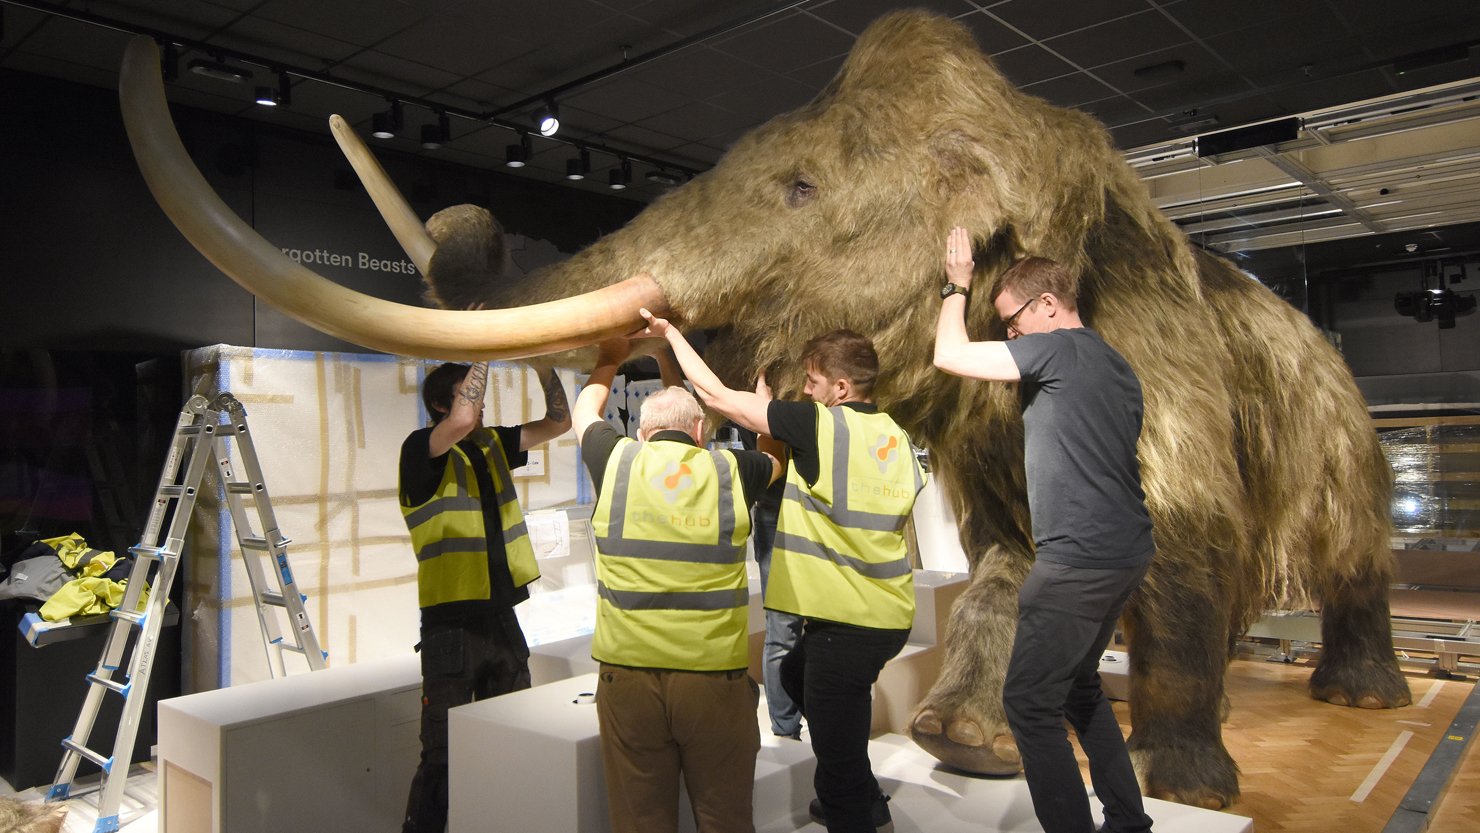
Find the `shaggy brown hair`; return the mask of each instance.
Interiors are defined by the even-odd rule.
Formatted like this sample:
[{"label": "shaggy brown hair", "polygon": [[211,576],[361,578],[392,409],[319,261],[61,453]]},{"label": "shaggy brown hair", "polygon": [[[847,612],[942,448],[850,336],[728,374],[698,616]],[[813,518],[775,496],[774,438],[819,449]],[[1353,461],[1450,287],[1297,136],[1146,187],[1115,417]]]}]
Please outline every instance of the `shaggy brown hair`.
[{"label": "shaggy brown hair", "polygon": [[1016,262],[998,277],[992,289],[989,300],[994,302],[1005,291],[1021,303],[1045,293],[1053,294],[1067,310],[1076,310],[1075,287],[1077,283],[1067,269],[1057,262],[1042,257],[1027,257]]},{"label": "shaggy brown hair", "polygon": [[805,344],[802,351],[802,361],[805,369],[818,371],[829,380],[845,379],[850,382],[856,394],[865,399],[871,398],[876,379],[879,372],[879,359],[871,341],[866,337],[850,330],[842,329],[815,337]]}]

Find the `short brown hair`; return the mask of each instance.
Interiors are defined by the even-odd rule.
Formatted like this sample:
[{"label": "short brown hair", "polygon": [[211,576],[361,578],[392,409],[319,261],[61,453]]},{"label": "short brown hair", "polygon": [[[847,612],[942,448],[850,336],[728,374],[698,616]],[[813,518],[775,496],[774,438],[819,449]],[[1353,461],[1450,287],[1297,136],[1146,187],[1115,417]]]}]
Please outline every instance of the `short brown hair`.
[{"label": "short brown hair", "polygon": [[871,340],[855,331],[841,329],[813,338],[804,345],[802,357],[804,366],[817,371],[829,379],[847,379],[860,397],[870,397],[879,372],[879,360]]},{"label": "short brown hair", "polygon": [[999,276],[992,289],[990,300],[994,301],[1002,294],[1009,291],[1020,300],[1026,301],[1045,293],[1051,293],[1069,310],[1076,309],[1077,302],[1074,275],[1060,263],[1046,258],[1031,256],[1017,261]]},{"label": "short brown hair", "polygon": [[434,425],[446,417],[450,410],[457,386],[463,381],[470,369],[470,365],[451,362],[442,364],[427,374],[423,382],[421,392],[424,405]]}]

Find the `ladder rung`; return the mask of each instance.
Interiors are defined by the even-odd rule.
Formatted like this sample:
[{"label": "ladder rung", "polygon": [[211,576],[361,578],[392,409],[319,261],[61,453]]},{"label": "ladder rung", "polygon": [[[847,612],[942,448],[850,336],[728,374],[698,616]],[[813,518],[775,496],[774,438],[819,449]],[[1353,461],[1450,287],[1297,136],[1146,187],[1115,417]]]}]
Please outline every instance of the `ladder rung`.
[{"label": "ladder rung", "polygon": [[183,485],[169,485],[160,487],[159,492],[162,495],[168,497],[179,497],[187,494],[187,487]]},{"label": "ladder rung", "polygon": [[282,595],[277,593],[263,592],[260,597],[262,603],[282,607],[286,607],[285,599]]},{"label": "ladder rung", "polygon": [[245,536],[240,538],[240,543],[243,549],[247,549],[261,551],[268,551],[270,548],[265,538],[261,537],[251,537]]},{"label": "ladder rung", "polygon": [[99,685],[126,697],[130,690],[129,684],[123,684],[113,680],[100,677],[95,674],[87,674],[86,679],[90,682]]},{"label": "ladder rung", "polygon": [[241,494],[253,494],[262,488],[261,483],[241,482],[231,482],[227,484],[227,490],[232,493]]},{"label": "ladder rung", "polygon": [[116,609],[109,612],[113,618],[125,620],[141,628],[147,619],[147,614],[135,612],[119,610]]},{"label": "ladder rung", "polygon": [[177,554],[164,547],[146,547],[141,545],[130,547],[130,552],[143,557],[160,560],[167,556]]},{"label": "ladder rung", "polygon": [[80,755],[98,766],[106,773],[111,770],[112,758],[107,758],[94,751],[75,742],[70,737],[62,740],[62,746]]},{"label": "ladder rung", "polygon": [[306,652],[302,646],[297,644],[292,644],[279,640],[278,646],[281,650],[294,652],[306,656]]}]

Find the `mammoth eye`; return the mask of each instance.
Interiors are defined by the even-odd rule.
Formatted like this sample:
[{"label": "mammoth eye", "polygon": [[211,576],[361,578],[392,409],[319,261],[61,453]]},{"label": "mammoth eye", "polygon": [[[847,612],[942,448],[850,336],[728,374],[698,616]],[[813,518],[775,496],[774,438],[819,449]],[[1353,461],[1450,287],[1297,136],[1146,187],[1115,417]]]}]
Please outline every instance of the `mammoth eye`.
[{"label": "mammoth eye", "polygon": [[798,178],[793,182],[788,191],[786,198],[788,206],[795,208],[806,204],[816,197],[817,189],[814,184],[804,179]]}]

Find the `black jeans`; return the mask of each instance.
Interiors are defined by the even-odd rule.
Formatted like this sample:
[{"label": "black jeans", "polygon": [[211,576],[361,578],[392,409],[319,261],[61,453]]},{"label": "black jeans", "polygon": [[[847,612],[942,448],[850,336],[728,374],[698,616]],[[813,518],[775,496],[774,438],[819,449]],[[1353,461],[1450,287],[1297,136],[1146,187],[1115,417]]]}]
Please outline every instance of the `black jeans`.
[{"label": "black jeans", "polygon": [[880,791],[871,769],[867,748],[872,720],[872,687],[884,665],[902,649],[910,633],[906,630],[877,630],[808,619],[797,645],[781,663],[781,682],[807,720],[816,761],[814,787],[825,811],[828,833],[875,833],[870,812]]},{"label": "black jeans", "polygon": [[530,687],[529,651],[514,611],[508,608],[485,621],[421,626],[421,655],[423,690],[420,737],[422,745],[421,758],[410,787],[403,833],[442,833],[446,827],[448,811],[448,711],[453,707]]},{"label": "black jeans", "polygon": [[1114,833],[1137,833],[1150,830],[1152,821],[1145,813],[1139,787],[1117,720],[1102,690],[1097,666],[1127,599],[1139,585],[1147,567],[1112,570],[1086,569],[1039,561],[1032,568],[1020,591],[1017,629],[1003,692],[1007,719],[1018,746],[1036,815],[1046,833],[1095,833],[1089,803],[1077,763],[1063,725],[1065,718],[1075,730],[1087,757],[1096,797],[1104,804],[1105,829]]}]

